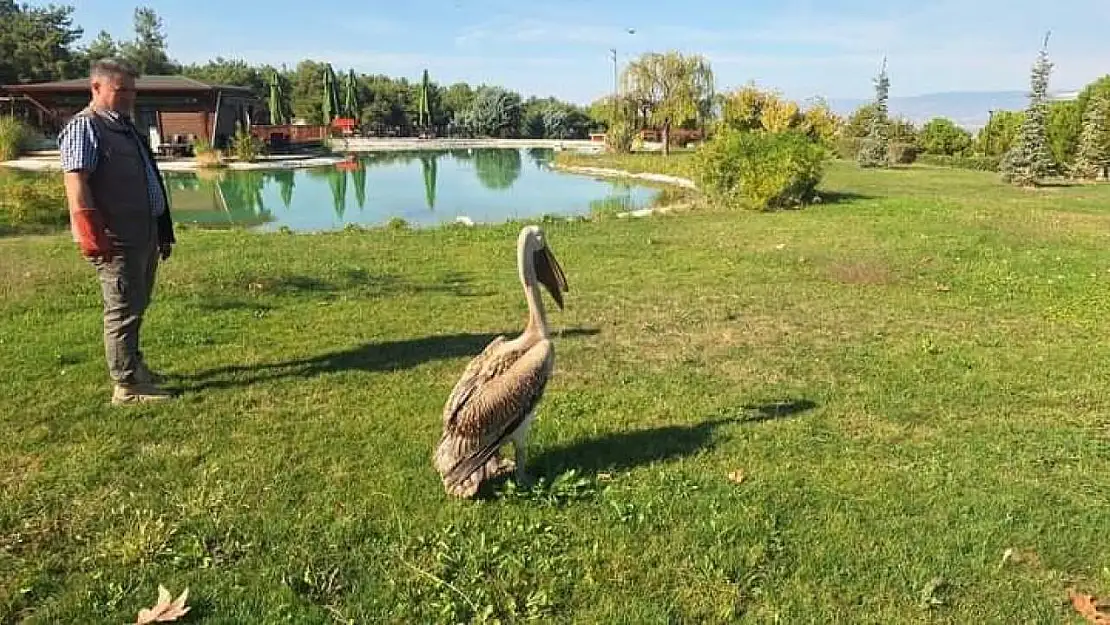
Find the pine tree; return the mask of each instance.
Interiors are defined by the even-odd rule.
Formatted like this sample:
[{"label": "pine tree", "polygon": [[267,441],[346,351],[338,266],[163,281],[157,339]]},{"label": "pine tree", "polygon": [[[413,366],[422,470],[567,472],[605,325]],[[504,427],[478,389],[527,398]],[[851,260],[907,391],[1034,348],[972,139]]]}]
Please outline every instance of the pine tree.
[{"label": "pine tree", "polygon": [[1049,76],[1053,65],[1048,59],[1047,50],[1048,34],[1032,68],[1030,100],[1015,144],[1005,156],[1001,165],[1002,179],[1017,186],[1032,187],[1052,172],[1053,162],[1047,136],[1048,98],[1048,88]]},{"label": "pine tree", "polygon": [[886,68],[886,58],[884,57],[880,73],[875,81],[876,89],[875,111],[871,120],[867,137],[861,141],[860,147],[857,158],[860,167],[884,167],[888,164],[889,140],[887,129],[889,124],[888,111],[888,104],[890,83]]},{"label": "pine tree", "polygon": [[101,30],[96,38],[87,48],[86,54],[90,61],[95,61],[106,58],[114,57],[119,54],[119,47],[108,32]]},{"label": "pine tree", "polygon": [[1080,136],[1077,158],[1071,174],[1077,178],[1095,180],[1102,175],[1110,176],[1110,96],[1099,93],[1089,101],[1084,119],[1082,132]]},{"label": "pine tree", "polygon": [[167,44],[163,21],[152,8],[141,7],[134,10],[134,22],[135,40],[120,45],[120,52],[124,58],[131,62],[141,74],[173,74],[177,72],[175,65],[169,58],[167,52]]}]

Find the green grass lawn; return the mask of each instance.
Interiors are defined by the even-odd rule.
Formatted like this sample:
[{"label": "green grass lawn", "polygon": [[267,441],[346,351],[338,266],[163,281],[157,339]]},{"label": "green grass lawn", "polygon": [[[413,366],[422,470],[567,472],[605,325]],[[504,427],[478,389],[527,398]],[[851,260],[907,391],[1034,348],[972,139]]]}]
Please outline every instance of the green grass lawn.
[{"label": "green grass lawn", "polygon": [[67,234],[0,239],[0,564],[0,623],[123,623],[154,602],[161,583],[174,595],[189,587],[190,623],[434,623],[516,621],[600,623],[1079,623],[1066,601],[1069,586],[1096,595],[1110,594],[1110,186],[1052,187],[1034,193],[1001,186],[992,174],[926,168],[865,172],[839,163],[831,168],[819,207],[776,213],[698,211],[663,217],[549,224],[548,237],[570,281],[565,312],[549,305],[557,352],[556,371],[532,432],[531,471],[543,481],[525,493],[504,484],[479,501],[447,500],[430,462],[446,397],[465,364],[497,333],[522,329],[526,312],[514,265],[517,226],[267,236],[182,229],[176,255],[163,268],[145,334],[148,357],[183,395],[171,405],[113,409],[103,365],[98,286]]}]

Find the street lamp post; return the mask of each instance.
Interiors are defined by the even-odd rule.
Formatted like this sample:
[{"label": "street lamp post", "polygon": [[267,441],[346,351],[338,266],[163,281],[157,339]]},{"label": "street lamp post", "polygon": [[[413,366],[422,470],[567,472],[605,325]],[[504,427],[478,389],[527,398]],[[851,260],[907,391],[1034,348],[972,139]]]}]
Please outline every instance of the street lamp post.
[{"label": "street lamp post", "polygon": [[614,93],[614,104],[615,104],[619,96],[618,68],[617,57],[617,52],[616,48],[611,48],[610,51],[613,64]]},{"label": "street lamp post", "polygon": [[[619,96],[619,79],[617,51],[615,47],[609,49],[613,65],[614,93],[614,106]],[[634,28],[626,28],[626,33],[633,36],[636,32]]]}]

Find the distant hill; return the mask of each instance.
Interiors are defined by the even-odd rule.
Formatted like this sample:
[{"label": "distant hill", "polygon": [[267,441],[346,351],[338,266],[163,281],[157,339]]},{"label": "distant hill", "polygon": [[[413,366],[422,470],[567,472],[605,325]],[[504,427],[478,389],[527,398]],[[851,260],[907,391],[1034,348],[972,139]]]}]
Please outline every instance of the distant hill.
[{"label": "distant hill", "polygon": [[[997,91],[995,92],[952,92],[936,93],[905,97],[891,97],[889,103],[891,114],[896,117],[904,117],[919,125],[935,117],[946,117],[969,130],[974,131],[984,126],[988,121],[991,110],[1024,110],[1028,103],[1027,91]],[[837,114],[848,115],[869,100],[857,99],[829,99],[829,105]],[[1053,98],[1068,99],[1075,97],[1075,91],[1054,93]]]}]

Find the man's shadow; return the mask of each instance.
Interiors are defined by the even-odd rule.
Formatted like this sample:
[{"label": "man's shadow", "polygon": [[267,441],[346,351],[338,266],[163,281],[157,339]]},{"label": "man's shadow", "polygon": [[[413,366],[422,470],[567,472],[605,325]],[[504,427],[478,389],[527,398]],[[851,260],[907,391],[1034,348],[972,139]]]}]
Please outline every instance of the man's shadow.
[{"label": "man's shadow", "polygon": [[[500,334],[510,338],[520,332],[511,330],[502,333],[467,333],[431,336],[366,344],[354,348],[324,353],[314,356],[270,363],[225,366],[177,377],[181,387],[192,391],[239,387],[275,380],[305,378],[346,371],[393,371],[407,369],[430,361],[478,355],[489,343]],[[601,331],[591,328],[573,328],[553,333],[555,340],[597,335]]]}]

